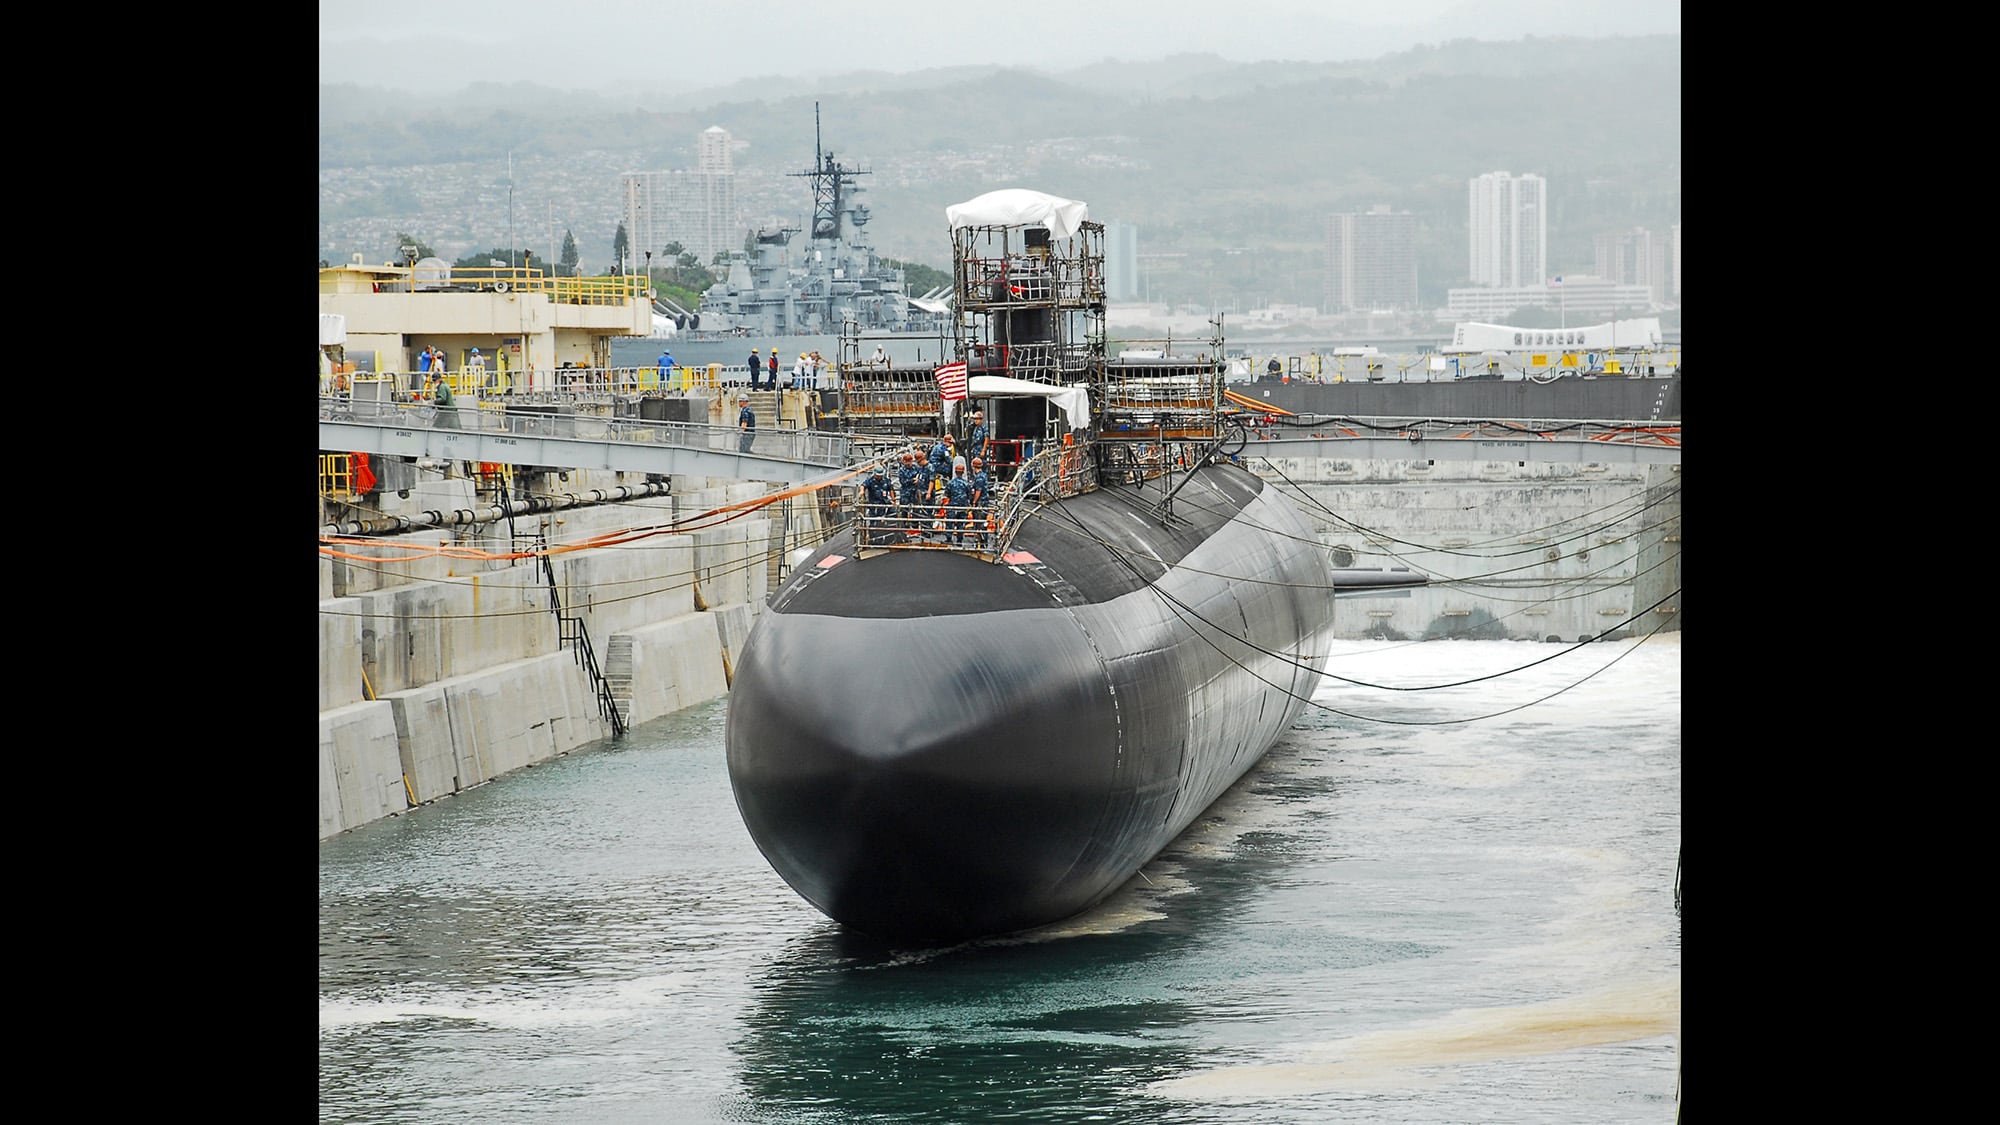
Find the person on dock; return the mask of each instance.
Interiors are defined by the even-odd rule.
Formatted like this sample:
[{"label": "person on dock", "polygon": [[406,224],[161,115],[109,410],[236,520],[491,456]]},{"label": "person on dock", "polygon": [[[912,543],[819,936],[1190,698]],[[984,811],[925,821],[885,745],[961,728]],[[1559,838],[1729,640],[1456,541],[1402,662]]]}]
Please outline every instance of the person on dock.
[{"label": "person on dock", "polygon": [[493,380],[496,374],[489,376],[485,358],[479,348],[471,348],[468,364],[472,377],[470,385],[490,390],[494,385]]},{"label": "person on dock", "polygon": [[883,345],[878,343],[870,360],[871,366],[885,370],[889,369],[889,362]]},{"label": "person on dock", "polygon": [[778,390],[778,380],[779,360],[775,346],[769,352],[767,361],[768,381],[768,389],[774,391]]},{"label": "person on dock", "polygon": [[748,394],[740,394],[738,398],[739,411],[738,422],[740,434],[739,453],[750,453],[756,434],[756,416],[749,403]]},{"label": "person on dock", "polygon": [[432,369],[431,376],[434,403],[436,408],[433,423],[435,429],[459,429],[453,391],[442,373],[441,364]]},{"label": "person on dock", "polygon": [[749,378],[749,389],[753,391],[759,389],[762,364],[759,349],[752,347],[747,363]]},{"label": "person on dock", "polygon": [[671,382],[672,374],[675,363],[670,350],[664,347],[656,363],[658,388],[663,390],[668,388]]}]

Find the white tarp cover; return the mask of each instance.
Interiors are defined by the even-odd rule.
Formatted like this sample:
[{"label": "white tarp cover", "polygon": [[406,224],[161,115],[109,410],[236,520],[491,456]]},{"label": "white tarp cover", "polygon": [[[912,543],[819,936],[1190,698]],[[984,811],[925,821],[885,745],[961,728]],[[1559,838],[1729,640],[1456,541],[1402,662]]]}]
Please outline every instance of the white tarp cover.
[{"label": "white tarp cover", "polygon": [[[1085,386],[1059,386],[997,376],[978,375],[968,378],[968,393],[971,398],[991,396],[1037,396],[1052,400],[1063,412],[1071,430],[1076,431],[1087,429],[1089,420],[1088,394]],[[948,400],[943,403],[944,421],[950,425],[959,400]]]},{"label": "white tarp cover", "polygon": [[320,313],[319,318],[319,346],[344,345],[346,341],[345,315]]},{"label": "white tarp cover", "polygon": [[946,208],[949,225],[954,230],[965,227],[1046,225],[1053,239],[1067,239],[1087,217],[1087,204],[1026,189],[1000,189]]}]

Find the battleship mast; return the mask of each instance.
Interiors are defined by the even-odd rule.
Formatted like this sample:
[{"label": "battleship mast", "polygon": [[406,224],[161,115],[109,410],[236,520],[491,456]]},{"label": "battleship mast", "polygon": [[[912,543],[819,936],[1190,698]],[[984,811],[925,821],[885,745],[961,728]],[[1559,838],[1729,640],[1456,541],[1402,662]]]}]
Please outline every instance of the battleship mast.
[{"label": "battleship mast", "polygon": [[815,205],[814,215],[810,228],[810,238],[838,243],[843,237],[842,226],[844,189],[855,188],[853,176],[871,174],[865,170],[844,167],[835,160],[833,154],[823,150],[821,143],[819,104],[815,102],[815,164],[812,170],[789,175],[811,179]]}]

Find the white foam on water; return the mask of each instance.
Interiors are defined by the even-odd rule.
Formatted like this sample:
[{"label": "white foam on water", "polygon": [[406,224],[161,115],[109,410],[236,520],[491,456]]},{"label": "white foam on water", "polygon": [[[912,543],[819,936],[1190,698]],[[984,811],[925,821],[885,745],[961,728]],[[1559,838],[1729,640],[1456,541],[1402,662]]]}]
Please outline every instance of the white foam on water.
[{"label": "white foam on water", "polygon": [[376,1000],[335,999],[321,1004],[318,1023],[321,1031],[343,1031],[430,1019],[449,1020],[509,1030],[599,1026],[656,1015],[665,1007],[683,1001],[701,985],[701,973],[675,972],[539,995],[534,999],[521,999],[493,992],[441,993]]},{"label": "white foam on water", "polygon": [[1305,1060],[1215,1067],[1150,1085],[1144,1091],[1155,1096],[1194,1101],[1254,1101],[1342,1091],[1422,1088],[1450,1080],[1449,1074],[1427,1073],[1442,1068],[1545,1055],[1580,1048],[1643,1041],[1680,1033],[1680,981],[1676,979],[1626,982],[1579,995],[1519,1006],[1460,1010],[1433,1021],[1297,1048]]}]

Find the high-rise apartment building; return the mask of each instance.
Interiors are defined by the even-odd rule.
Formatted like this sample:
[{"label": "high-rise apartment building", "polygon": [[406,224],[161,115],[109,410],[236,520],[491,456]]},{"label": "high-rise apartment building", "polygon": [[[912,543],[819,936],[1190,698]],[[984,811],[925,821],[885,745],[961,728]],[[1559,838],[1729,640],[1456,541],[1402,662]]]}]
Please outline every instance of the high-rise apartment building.
[{"label": "high-rise apartment building", "polygon": [[1480,175],[1469,180],[1469,277],[1474,285],[1514,288],[1543,284],[1547,279],[1547,196],[1545,179],[1532,173],[1516,176],[1500,171]]},{"label": "high-rise apartment building", "polygon": [[1407,211],[1395,212],[1386,204],[1377,204],[1367,212],[1334,214],[1326,217],[1325,308],[1331,312],[1379,310],[1412,310],[1418,308],[1417,229],[1415,216]]},{"label": "high-rise apartment building", "polygon": [[697,171],[724,175],[733,174],[732,137],[727,131],[718,126],[711,126],[698,137]]},{"label": "high-rise apartment building", "polygon": [[1681,299],[1681,224],[1677,223],[1671,226],[1670,295],[1677,305]]},{"label": "high-rise apartment building", "polygon": [[1645,286],[1651,294],[1652,304],[1656,307],[1667,303],[1669,279],[1664,241],[1646,228],[1637,227],[1630,230],[1593,236],[1596,275],[1616,283]]},{"label": "high-rise apartment building", "polygon": [[703,131],[697,142],[697,167],[693,170],[625,173],[622,180],[626,226],[637,266],[649,250],[657,263],[664,258],[666,245],[678,242],[703,265],[711,263],[717,252],[741,250],[743,226],[739,217],[730,134],[718,126]]},{"label": "high-rise apartment building", "polygon": [[1140,299],[1140,279],[1137,262],[1138,228],[1130,223],[1109,222],[1105,224],[1104,243],[1106,296],[1110,300],[1131,301]]}]

